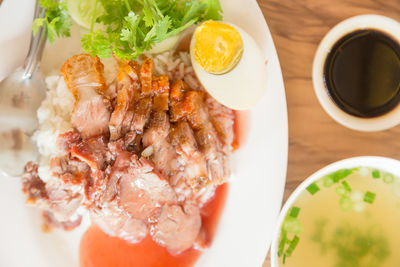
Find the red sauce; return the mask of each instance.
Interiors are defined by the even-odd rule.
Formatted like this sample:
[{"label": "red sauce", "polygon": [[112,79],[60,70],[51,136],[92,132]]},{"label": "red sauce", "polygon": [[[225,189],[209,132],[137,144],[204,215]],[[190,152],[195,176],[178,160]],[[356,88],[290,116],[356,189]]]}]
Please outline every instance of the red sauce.
[{"label": "red sauce", "polygon": [[221,214],[225,205],[228,188],[228,184],[223,184],[217,188],[214,197],[201,209],[202,219],[202,229],[205,233],[205,239],[206,237],[205,244],[206,246],[210,246],[215,235],[218,225]]},{"label": "red sauce", "polygon": [[249,133],[250,125],[250,111],[248,110],[240,110],[242,111],[235,110],[234,113],[235,117],[234,122],[234,134],[233,149],[234,151],[243,146],[247,139]]},{"label": "red sauce", "polygon": [[[130,244],[118,238],[109,236],[104,233],[96,226],[92,225],[82,238],[80,246],[80,266],[83,267],[186,267],[193,266],[196,261],[201,254],[199,250],[190,249],[174,257],[163,247],[154,242],[149,235],[144,240],[137,244]],[[218,223],[224,206],[229,185],[225,184],[218,187],[214,197],[201,209],[202,219],[202,230],[205,235],[205,241],[206,245],[210,245],[216,232]]]},{"label": "red sauce", "polygon": [[81,241],[80,254],[80,266],[85,267],[165,267],[181,266],[180,267],[192,266],[200,255],[199,251],[192,249],[186,251],[177,256],[173,256],[163,247],[154,242],[150,236],[147,236],[144,240],[137,244],[130,244],[118,238],[109,236],[100,230],[97,226],[93,225],[89,229],[84,235]]}]

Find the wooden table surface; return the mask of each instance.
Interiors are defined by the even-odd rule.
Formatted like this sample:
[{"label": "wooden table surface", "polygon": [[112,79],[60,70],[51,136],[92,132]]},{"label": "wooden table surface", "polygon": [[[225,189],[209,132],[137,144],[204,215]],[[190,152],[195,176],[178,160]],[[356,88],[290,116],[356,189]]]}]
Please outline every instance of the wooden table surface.
[{"label": "wooden table surface", "polygon": [[[337,123],[325,113],[314,94],[311,75],[313,58],[319,43],[330,28],[345,19],[356,15],[367,14],[382,14],[400,21],[400,0],[258,0],[273,37],[280,61],[285,85],[288,110],[289,132],[289,154],[286,187],[284,197],[284,201],[303,180],[319,169],[330,163],[343,159],[356,156],[373,155],[400,158],[400,126],[383,132],[365,133],[348,129]],[[268,256],[263,267],[270,266]]]}]

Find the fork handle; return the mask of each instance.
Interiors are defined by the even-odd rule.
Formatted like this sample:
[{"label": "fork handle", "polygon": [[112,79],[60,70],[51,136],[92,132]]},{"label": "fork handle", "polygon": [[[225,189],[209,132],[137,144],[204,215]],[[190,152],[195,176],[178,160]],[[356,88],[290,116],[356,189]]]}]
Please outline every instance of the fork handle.
[{"label": "fork handle", "polygon": [[[23,79],[30,79],[35,71],[40,62],[46,42],[47,36],[47,31],[45,27],[39,27],[38,31],[37,31],[36,35],[32,35],[30,44],[29,51],[25,60],[24,64],[24,68]],[[41,7],[38,0],[36,2],[34,15],[34,19],[43,18],[45,14],[45,9]]]}]

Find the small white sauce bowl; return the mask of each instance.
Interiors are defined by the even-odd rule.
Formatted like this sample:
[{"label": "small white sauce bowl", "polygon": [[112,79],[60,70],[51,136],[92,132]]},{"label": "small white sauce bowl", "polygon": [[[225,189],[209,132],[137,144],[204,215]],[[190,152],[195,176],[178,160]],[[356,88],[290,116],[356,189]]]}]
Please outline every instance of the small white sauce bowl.
[{"label": "small white sauce bowl", "polygon": [[278,247],[281,227],[284,220],[288,211],[301,194],[302,194],[309,185],[315,182],[325,176],[336,171],[343,169],[348,169],[363,166],[374,168],[385,171],[391,173],[396,176],[400,176],[400,161],[388,158],[382,157],[367,156],[363,157],[359,157],[351,158],[339,161],[331,164],[325,167],[313,174],[300,184],[291,195],[286,202],[283,207],[280,213],[278,220],[277,227],[275,230],[273,237],[270,251],[271,259],[271,267],[284,267],[284,265],[279,265],[278,251]]},{"label": "small white sauce bowl", "polygon": [[379,131],[388,129],[400,124],[400,104],[390,111],[380,116],[371,118],[362,118],[351,115],[340,109],[330,96],[326,87],[324,76],[324,65],[328,55],[333,47],[341,38],[350,33],[358,30],[369,29],[376,30],[386,34],[391,37],[400,44],[400,23],[390,18],[379,15],[360,15],[344,20],[331,29],[323,39],[318,48],[314,60],[312,73],[314,89],[320,103],[324,109],[334,120],[348,128],[361,131]]}]

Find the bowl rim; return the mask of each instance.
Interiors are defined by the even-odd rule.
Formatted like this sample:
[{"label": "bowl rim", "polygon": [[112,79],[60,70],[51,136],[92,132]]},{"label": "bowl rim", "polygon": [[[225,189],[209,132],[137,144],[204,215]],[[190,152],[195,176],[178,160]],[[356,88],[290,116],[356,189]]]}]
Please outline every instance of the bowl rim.
[{"label": "bowl rim", "polygon": [[312,79],[314,91],[320,104],[327,114],[337,122],[346,127],[354,130],[371,132],[385,130],[394,127],[400,123],[400,102],[391,110],[379,116],[370,118],[361,118],[347,113],[337,106],[337,105],[332,99],[325,85],[324,68],[325,62],[332,48],[341,38],[354,31],[369,29],[382,32],[389,36],[400,44],[400,22],[387,16],[371,14],[365,14],[348,18],[340,22],[327,32],[318,46],[314,58],[312,68]]},{"label": "bowl rim", "polygon": [[349,158],[332,163],[322,168],[311,175],[302,182],[293,192],[289,197],[286,202],[283,206],[279,215],[275,230],[274,232],[270,250],[271,262],[271,267],[278,267],[280,266],[278,261],[279,259],[277,255],[278,241],[279,241],[280,233],[281,226],[286,215],[288,211],[293,204],[298,198],[305,189],[312,183],[318,180],[324,176],[341,169],[347,168],[351,168],[363,166],[374,168],[386,171],[391,173],[397,176],[400,176],[400,161],[392,158],[377,156],[363,156],[359,157],[355,157]]}]

